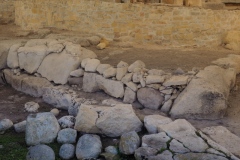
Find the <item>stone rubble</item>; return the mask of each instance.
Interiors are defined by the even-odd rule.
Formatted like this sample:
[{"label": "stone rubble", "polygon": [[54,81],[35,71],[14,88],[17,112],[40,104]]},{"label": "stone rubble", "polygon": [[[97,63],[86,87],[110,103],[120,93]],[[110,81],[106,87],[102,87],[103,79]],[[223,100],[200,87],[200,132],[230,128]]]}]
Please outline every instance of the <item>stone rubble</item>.
[{"label": "stone rubble", "polygon": [[[230,91],[235,85],[236,73],[240,73],[239,56],[233,55],[213,62],[214,66],[209,66],[197,73],[190,74],[180,69],[171,74],[163,71],[154,69],[148,70],[143,62],[139,60],[129,65],[121,60],[116,67],[101,63],[93,52],[70,42],[51,39],[28,40],[27,43],[17,43],[8,46],[8,56],[2,64],[10,68],[3,71],[7,81],[13,88],[36,97],[42,97],[44,101],[59,109],[67,110],[69,115],[57,120],[55,116],[59,116],[59,110],[29,115],[26,121],[14,124],[16,132],[25,132],[26,141],[27,145],[43,148],[51,157],[55,157],[51,150],[42,144],[52,143],[56,138],[59,143],[65,143],[61,147],[59,154],[62,159],[70,159],[76,155],[77,159],[92,158],[98,158],[100,154],[105,157],[119,157],[118,148],[121,154],[134,155],[136,159],[162,160],[201,159],[226,159],[237,160],[239,155],[238,146],[239,137],[222,127],[211,127],[200,130],[195,129],[186,119],[177,119],[173,121],[167,117],[159,115],[149,115],[141,118],[148,133],[139,138],[138,132],[143,129],[143,125],[133,108],[131,104],[138,100],[142,104],[143,108],[157,110],[169,114],[174,118],[217,119],[222,117],[227,107],[226,102]],[[80,98],[74,90],[66,86],[55,86],[59,84],[66,84],[69,78],[78,78],[82,76],[82,89],[86,92],[102,91],[119,100],[106,100],[99,106],[95,100]],[[121,137],[119,145],[106,147],[105,152],[101,154],[102,150],[101,137],[93,134],[98,134],[109,137]],[[6,119],[0,121],[0,133],[12,127],[12,123],[5,124]],[[88,38],[88,42],[92,44],[99,44],[101,38],[97,36]],[[27,156],[34,157],[33,151],[35,147],[31,147]],[[38,157],[45,156],[41,151]],[[80,139],[77,132],[81,133]]]}]

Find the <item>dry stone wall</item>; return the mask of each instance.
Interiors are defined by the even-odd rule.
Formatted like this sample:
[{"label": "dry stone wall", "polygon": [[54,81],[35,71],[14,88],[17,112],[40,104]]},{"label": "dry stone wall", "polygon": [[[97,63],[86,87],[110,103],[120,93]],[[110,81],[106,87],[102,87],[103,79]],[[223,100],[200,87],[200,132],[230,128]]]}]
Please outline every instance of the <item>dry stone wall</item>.
[{"label": "dry stone wall", "polygon": [[44,0],[22,0],[15,3],[16,18],[15,23],[25,29],[35,29],[45,27],[55,27],[63,29],[68,29],[88,33],[102,33],[111,38],[115,38],[121,41],[131,41],[143,43],[173,44],[174,45],[216,45],[221,44],[222,38],[227,31],[232,30],[238,30],[240,25],[240,11],[236,10],[232,11],[224,10],[212,10],[195,7],[173,6],[165,6],[150,4],[115,3],[92,0],[91,1],[87,0],[50,0],[52,1]]},{"label": "dry stone wall", "polygon": [[6,24],[4,23],[14,22],[14,16],[15,18],[14,11],[14,0],[0,0],[0,24]]}]

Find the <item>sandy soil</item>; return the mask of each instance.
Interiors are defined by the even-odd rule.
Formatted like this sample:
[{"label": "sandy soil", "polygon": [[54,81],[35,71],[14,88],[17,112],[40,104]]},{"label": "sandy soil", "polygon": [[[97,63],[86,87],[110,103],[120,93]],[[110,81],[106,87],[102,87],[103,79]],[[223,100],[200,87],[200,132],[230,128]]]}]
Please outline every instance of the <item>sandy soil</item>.
[{"label": "sandy soil", "polygon": [[[155,45],[140,45],[136,44],[132,47],[128,48],[124,48],[111,46],[103,50],[98,50],[93,46],[87,48],[94,51],[98,56],[102,63],[107,63],[116,66],[121,60],[126,62],[130,64],[136,60],[142,60],[146,65],[148,69],[161,69],[165,71],[171,72],[175,70],[179,67],[186,71],[190,71],[194,67],[201,69],[211,64],[211,61],[215,60],[219,58],[225,57],[229,54],[240,54],[239,52],[227,50],[220,46],[218,47],[213,47],[209,48],[205,47],[198,48],[194,47],[166,47]],[[0,119],[9,118],[16,122],[20,121],[26,118],[28,113],[24,112],[24,104],[29,101],[34,101],[39,103],[41,107],[39,111],[49,111],[53,107],[43,102],[40,98],[34,98],[14,90],[8,86],[0,86]],[[229,105],[226,116],[222,120],[208,121],[201,121],[191,120],[189,121],[197,127],[197,128],[201,128],[209,126],[222,125],[226,126],[228,129],[240,137],[240,116],[238,115],[240,112],[240,95],[239,90],[235,90],[231,92],[229,99]],[[7,39],[16,39],[16,33],[21,31],[17,26],[11,25],[13,26],[0,26],[0,40]],[[80,95],[86,98],[91,98],[100,101],[109,97],[105,94],[101,92],[96,94],[85,94],[81,92]],[[240,76],[238,76],[236,85],[240,87]],[[66,111],[62,111],[61,115],[67,114]],[[139,107],[139,104],[134,104],[135,108]],[[37,37],[37,35],[32,34],[32,37]],[[29,37],[23,37],[28,39]],[[150,114],[151,112],[146,113]]]}]

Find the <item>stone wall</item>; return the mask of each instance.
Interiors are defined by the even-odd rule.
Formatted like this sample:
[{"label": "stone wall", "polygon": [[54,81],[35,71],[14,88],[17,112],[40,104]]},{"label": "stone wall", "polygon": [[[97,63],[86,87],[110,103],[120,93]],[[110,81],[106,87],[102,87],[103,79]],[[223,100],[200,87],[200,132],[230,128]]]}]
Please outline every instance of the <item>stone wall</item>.
[{"label": "stone wall", "polygon": [[5,24],[10,22],[14,22],[14,0],[0,0],[0,24]]},{"label": "stone wall", "polygon": [[240,11],[216,10],[203,9],[196,7],[168,6],[144,4],[113,3],[94,0],[50,0],[23,0],[15,2],[16,12],[16,24],[25,29],[35,29],[45,27],[57,27],[57,28],[74,30],[87,33],[102,33],[111,38],[120,38],[124,41],[131,41],[143,43],[152,43],[174,45],[218,45],[221,43],[222,37],[228,30],[239,30],[240,22]]}]

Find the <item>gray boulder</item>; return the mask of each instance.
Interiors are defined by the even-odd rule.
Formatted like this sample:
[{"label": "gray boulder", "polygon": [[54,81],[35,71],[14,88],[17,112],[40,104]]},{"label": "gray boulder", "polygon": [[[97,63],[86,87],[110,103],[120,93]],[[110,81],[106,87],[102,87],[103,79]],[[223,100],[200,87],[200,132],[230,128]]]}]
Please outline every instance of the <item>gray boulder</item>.
[{"label": "gray boulder", "polygon": [[94,106],[88,105],[81,105],[80,109],[76,118],[75,129],[82,132],[93,133],[101,133],[106,135],[110,137],[116,137],[120,136],[124,133],[132,131],[140,131],[142,126],[141,122],[135,114],[133,109],[131,105],[121,104],[117,104],[113,107]]},{"label": "gray boulder", "polygon": [[190,118],[197,119],[217,119],[222,118],[225,113],[227,106],[227,101],[230,90],[234,85],[236,76],[234,69],[223,69],[217,66],[208,66],[203,70],[199,72],[196,76],[197,78],[191,80],[191,81],[185,89],[177,98],[174,103],[170,112],[170,115],[175,118],[180,117]]},{"label": "gray boulder", "polygon": [[119,148],[120,152],[126,155],[129,155],[134,154],[135,150],[139,147],[140,143],[140,139],[138,135],[135,131],[131,131],[133,132],[124,133],[121,137],[120,139]]},{"label": "gray boulder", "polygon": [[58,143],[64,143],[62,144],[70,143],[68,144],[72,143],[76,143],[77,133],[77,131],[73,129],[69,128],[65,128],[67,129],[60,130],[58,133],[58,135],[57,139]]},{"label": "gray boulder", "polygon": [[108,64],[100,64],[99,66],[98,64],[97,71],[99,74],[103,74],[105,70],[106,70],[112,66]]},{"label": "gray boulder", "polygon": [[97,75],[96,78],[97,84],[99,88],[103,90],[103,91],[111,96],[115,97],[116,98],[122,98],[124,95],[124,86],[122,82],[118,81],[110,80],[111,79],[106,79],[103,77],[99,75]]},{"label": "gray boulder", "polygon": [[110,154],[117,155],[118,153],[118,151],[116,147],[114,146],[109,146],[105,148],[105,152],[108,153],[112,153]]},{"label": "gray boulder", "polygon": [[54,141],[57,136],[58,132],[60,129],[60,127],[57,120],[53,114],[49,112],[45,112],[45,113],[32,114],[27,117],[26,130],[25,138],[27,145],[34,145],[42,143],[50,143]]},{"label": "gray boulder", "polygon": [[157,134],[144,135],[142,138],[142,147],[150,147],[158,150],[159,152],[162,149],[166,149],[167,147],[167,143],[170,139],[171,138],[167,136],[166,133],[162,132]]},{"label": "gray boulder", "polygon": [[96,72],[97,68],[100,63],[101,62],[97,59],[92,59],[88,60],[85,66],[85,71],[92,72]]},{"label": "gray boulder", "polygon": [[13,126],[13,122],[11,120],[7,119],[4,119],[0,121],[0,134],[2,132],[3,133],[8,129],[12,127]]},{"label": "gray boulder", "polygon": [[71,144],[64,144],[60,147],[59,154],[59,155],[62,159],[67,160],[72,159],[74,157],[75,153],[75,146]]},{"label": "gray boulder", "polygon": [[26,128],[26,120],[23,121],[18,123],[17,123],[12,126],[14,126],[14,130],[18,133],[25,132]]},{"label": "gray boulder", "polygon": [[167,124],[173,121],[170,118],[159,115],[148,115],[150,116],[145,116],[144,119],[144,125],[149,133],[152,134],[157,133],[158,129],[159,124],[160,125]]},{"label": "gray boulder", "polygon": [[135,68],[144,68],[146,66],[145,63],[140,60],[138,60],[136,61],[128,67],[128,71],[131,72],[133,72]]},{"label": "gray boulder", "polygon": [[136,150],[135,151],[134,156],[136,160],[142,160],[149,159],[150,156],[152,156],[156,155],[159,151],[156,149],[149,147],[141,147]]},{"label": "gray boulder", "polygon": [[41,144],[42,145],[37,145],[29,148],[29,150],[26,157],[26,160],[55,160],[55,154],[53,150],[49,146]]},{"label": "gray boulder", "polygon": [[99,86],[98,86],[96,78],[98,74],[94,73],[89,73],[85,72],[84,74],[83,81],[83,91],[86,92],[95,92],[100,90]]},{"label": "gray boulder", "polygon": [[204,133],[220,145],[224,147],[235,155],[238,156],[240,156],[240,138],[234,134],[232,133],[226,128],[222,126],[215,126],[211,127],[207,127],[203,129],[202,130],[203,134]]},{"label": "gray boulder", "polygon": [[84,70],[82,69],[79,69],[75,70],[71,72],[70,71],[70,76],[77,77],[82,77],[84,74]]},{"label": "gray boulder", "polygon": [[158,126],[158,130],[159,132],[163,131],[165,132],[171,137],[177,140],[183,144],[183,145],[189,149],[194,152],[205,152],[205,151],[208,147],[207,143],[200,137],[196,134],[196,130],[190,123],[183,119],[179,119],[177,120],[176,120],[167,124]]},{"label": "gray boulder", "polygon": [[135,92],[131,89],[128,87],[125,88],[125,89],[123,102],[131,104],[132,103],[136,101],[136,96],[137,98],[136,93],[137,92]]},{"label": "gray boulder", "polygon": [[74,116],[65,116],[61,117],[58,121],[59,125],[60,123],[61,128],[73,128],[75,123],[75,121],[76,121]]},{"label": "gray boulder", "polygon": [[150,109],[154,109],[157,110],[161,105],[164,99],[160,92],[154,89],[150,88],[142,88],[138,90],[137,95],[138,101],[145,107]]},{"label": "gray boulder", "polygon": [[98,135],[86,134],[79,138],[79,139],[77,143],[76,150],[76,156],[77,158],[82,160],[83,159],[97,158],[101,152],[102,148],[102,144],[99,136]]}]

